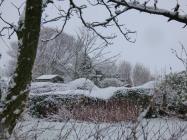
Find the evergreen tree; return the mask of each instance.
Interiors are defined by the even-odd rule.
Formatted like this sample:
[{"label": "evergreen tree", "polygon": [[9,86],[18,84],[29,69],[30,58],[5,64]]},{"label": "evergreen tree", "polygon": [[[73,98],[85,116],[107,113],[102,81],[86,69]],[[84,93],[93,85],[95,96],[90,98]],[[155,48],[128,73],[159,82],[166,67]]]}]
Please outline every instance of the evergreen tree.
[{"label": "evergreen tree", "polygon": [[87,78],[91,78],[90,77],[93,71],[92,63],[90,57],[86,54],[84,54],[81,62],[79,66],[79,71],[78,69],[79,77]]}]

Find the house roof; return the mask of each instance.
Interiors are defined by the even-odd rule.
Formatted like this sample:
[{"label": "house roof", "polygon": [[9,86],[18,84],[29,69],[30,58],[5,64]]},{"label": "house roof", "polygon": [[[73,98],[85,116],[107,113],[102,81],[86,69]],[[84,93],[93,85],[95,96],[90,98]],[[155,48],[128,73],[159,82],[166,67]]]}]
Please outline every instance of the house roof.
[{"label": "house roof", "polygon": [[52,78],[59,76],[57,77],[61,77],[58,75],[42,75],[37,78],[35,79],[46,79],[44,80],[49,79],[54,79]]}]

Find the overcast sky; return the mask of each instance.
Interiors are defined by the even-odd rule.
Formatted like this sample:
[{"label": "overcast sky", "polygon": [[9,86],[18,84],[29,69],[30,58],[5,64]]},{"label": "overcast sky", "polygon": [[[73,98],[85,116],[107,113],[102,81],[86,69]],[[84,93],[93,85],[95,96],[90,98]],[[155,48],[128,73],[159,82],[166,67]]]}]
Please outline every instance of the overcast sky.
[{"label": "overcast sky", "polygon": [[[119,19],[121,23],[125,24],[127,28],[137,31],[136,38],[137,41],[134,43],[130,43],[125,40],[115,27],[113,28],[105,30],[100,30],[102,33],[107,34],[114,33],[119,36],[113,40],[113,44],[108,49],[112,54],[116,54],[120,53],[119,61],[124,59],[134,64],[137,62],[143,63],[144,64],[151,69],[152,72],[158,72],[169,71],[171,66],[173,71],[179,71],[183,69],[183,67],[180,63],[171,52],[171,48],[178,50],[180,53],[180,47],[179,42],[180,42],[187,46],[187,28],[182,28],[184,25],[175,21],[167,22],[167,18],[160,16],[156,16],[142,13],[132,10],[122,15]],[[9,4],[6,4],[0,9],[3,14],[1,15],[6,19],[11,22],[17,22],[18,16],[16,10],[10,3],[11,1],[18,5],[24,0],[8,0]],[[107,18],[107,14],[103,6],[98,8],[89,8],[84,12],[84,16],[90,21],[97,19],[97,21],[103,21],[105,16]],[[65,28],[65,32],[73,35],[77,32],[79,27],[81,27],[81,24],[78,18],[72,18],[72,19]],[[159,6],[163,8],[164,6],[168,9],[172,9],[175,5],[176,0],[159,0]],[[4,42],[0,37],[0,51],[2,52],[8,49],[5,42],[9,45],[10,41],[4,38]],[[50,6],[46,12],[52,14],[50,15],[55,15],[55,11],[54,7]],[[183,6],[182,9],[187,9],[187,0],[179,0]],[[54,27],[59,26],[62,24],[58,22],[59,23],[55,23],[48,25]],[[0,62],[6,65],[5,59],[8,59],[3,52],[3,61],[5,62]],[[14,36],[11,41],[16,40]],[[0,26],[4,25],[0,21]]]}]

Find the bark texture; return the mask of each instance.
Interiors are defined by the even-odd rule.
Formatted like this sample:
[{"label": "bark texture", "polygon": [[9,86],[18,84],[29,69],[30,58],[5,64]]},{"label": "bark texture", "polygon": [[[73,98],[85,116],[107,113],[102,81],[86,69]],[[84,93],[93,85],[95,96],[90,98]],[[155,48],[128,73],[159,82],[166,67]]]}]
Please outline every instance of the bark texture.
[{"label": "bark texture", "polygon": [[42,0],[27,0],[26,3],[25,13],[22,15],[25,15],[25,18],[20,18],[19,25],[17,33],[18,38],[19,52],[18,60],[16,69],[8,90],[8,93],[5,100],[5,104],[3,110],[0,115],[1,126],[2,130],[1,135],[5,133],[10,135],[12,132],[16,124],[16,122],[19,118],[21,114],[24,110],[28,95],[29,91],[29,88],[31,80],[32,70],[37,50],[38,42],[39,37],[41,20],[42,8]]}]

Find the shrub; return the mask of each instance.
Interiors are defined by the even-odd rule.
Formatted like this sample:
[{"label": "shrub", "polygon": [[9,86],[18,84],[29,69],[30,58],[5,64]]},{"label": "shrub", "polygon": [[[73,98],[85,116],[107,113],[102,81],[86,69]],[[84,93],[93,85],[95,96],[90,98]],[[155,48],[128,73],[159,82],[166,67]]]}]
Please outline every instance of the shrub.
[{"label": "shrub", "polygon": [[103,79],[100,83],[100,87],[104,88],[112,86],[110,87],[118,87],[123,86],[123,82],[122,82],[119,80],[115,78],[107,78]]},{"label": "shrub", "polygon": [[162,108],[166,109],[166,111],[171,111],[176,113],[174,114],[183,114],[187,113],[187,111],[184,107],[183,103],[186,101],[187,101],[187,76],[185,71],[178,73],[171,73],[165,76],[164,80],[158,85],[158,89],[157,94],[161,97],[156,99],[161,101],[157,101],[161,107]]}]

